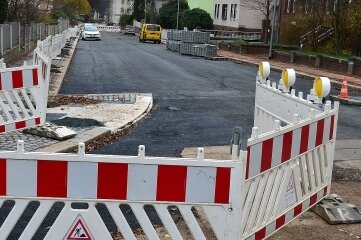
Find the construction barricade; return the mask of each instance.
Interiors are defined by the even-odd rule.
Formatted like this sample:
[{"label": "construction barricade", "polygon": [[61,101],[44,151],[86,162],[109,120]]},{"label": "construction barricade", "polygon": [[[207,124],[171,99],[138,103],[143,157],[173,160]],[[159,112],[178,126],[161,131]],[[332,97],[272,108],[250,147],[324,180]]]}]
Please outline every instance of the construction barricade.
[{"label": "construction barricade", "polygon": [[[43,239],[113,239],[101,212],[111,218],[124,239],[137,239],[138,236],[134,229],[134,222],[139,223],[144,235],[149,239],[161,239],[157,227],[162,227],[172,239],[190,239],[183,232],[174,215],[179,215],[183,220],[193,239],[210,239],[209,231],[214,238],[226,240],[247,239],[263,239],[269,236],[318,202],[329,194],[330,188],[338,111],[337,102],[332,109],[330,101],[323,105],[321,99],[327,92],[329,81],[325,78],[315,80],[313,101],[305,100],[289,90],[295,80],[290,69],[282,77],[282,90],[267,80],[270,66],[263,62],[256,85],[256,100],[255,123],[252,134],[247,143],[246,151],[242,150],[240,131],[235,132],[232,142],[232,160],[204,160],[204,150],[200,148],[195,159],[145,157],[145,146],[139,146],[138,157],[85,154],[85,144],[79,144],[78,154],[34,153],[24,153],[24,142],[19,141],[17,152],[0,152],[0,200],[1,204],[10,199],[15,204],[0,228],[0,239],[6,239],[16,226],[19,219],[31,201],[37,201],[39,205],[20,235],[19,239],[31,239],[53,212],[54,205],[59,202],[64,204],[52,225],[46,231]],[[80,203],[87,205],[80,209],[74,206]],[[262,124],[270,125],[262,130]],[[153,223],[156,217],[161,223]],[[96,208],[102,203],[102,210]],[[150,215],[149,206],[152,210]]]},{"label": "construction barricade", "polygon": [[44,124],[45,120],[46,112],[45,113],[47,101],[44,98],[44,92],[47,92],[48,86],[44,78],[43,78],[41,65],[27,66],[25,62],[24,66],[13,68],[6,68],[5,63],[0,71],[1,76],[0,85],[0,133],[27,128],[32,126]]}]

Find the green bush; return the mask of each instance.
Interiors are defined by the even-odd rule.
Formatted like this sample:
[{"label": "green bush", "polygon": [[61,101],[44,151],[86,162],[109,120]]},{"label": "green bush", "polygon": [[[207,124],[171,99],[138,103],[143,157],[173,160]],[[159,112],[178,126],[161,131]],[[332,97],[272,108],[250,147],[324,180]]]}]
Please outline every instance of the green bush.
[{"label": "green bush", "polygon": [[181,21],[182,26],[186,27],[190,30],[197,29],[207,29],[209,30],[213,29],[213,21],[209,13],[199,8],[193,8],[195,9],[185,11],[182,16]]},{"label": "green bush", "polygon": [[[161,28],[170,29],[174,29],[176,28],[177,14],[177,9],[178,1],[176,0],[169,0],[160,8],[159,13],[159,21],[158,23],[163,27]],[[182,16],[185,11],[189,10],[189,8],[188,4],[186,0],[179,0],[179,28],[182,29],[181,20]]]}]

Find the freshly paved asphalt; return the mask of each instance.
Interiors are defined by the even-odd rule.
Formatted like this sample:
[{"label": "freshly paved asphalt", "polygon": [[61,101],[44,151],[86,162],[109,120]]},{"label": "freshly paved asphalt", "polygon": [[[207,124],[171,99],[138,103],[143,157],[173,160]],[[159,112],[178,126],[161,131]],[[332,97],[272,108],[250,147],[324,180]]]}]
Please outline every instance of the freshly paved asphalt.
[{"label": "freshly paved asphalt", "polygon": [[[254,98],[256,67],[243,65],[225,61],[210,61],[200,58],[185,56],[166,50],[164,46],[151,43],[139,43],[136,37],[127,36],[111,33],[104,33],[102,41],[80,41],[69,72],[60,92],[62,94],[107,93],[132,92],[152,93],[158,107],[149,118],[140,123],[133,132],[122,138],[98,149],[93,153],[125,155],[133,155],[137,154],[138,145],[145,144],[147,156],[178,156],[184,147],[219,145],[229,145],[232,131],[235,126],[241,126],[245,137],[249,137],[253,123]],[[338,139],[361,139],[361,108],[341,105],[338,133]],[[312,86],[312,81],[298,78],[294,88],[307,93]],[[270,78],[277,81],[280,77],[280,73],[272,72]],[[181,111],[171,111],[167,107],[180,107]]]}]

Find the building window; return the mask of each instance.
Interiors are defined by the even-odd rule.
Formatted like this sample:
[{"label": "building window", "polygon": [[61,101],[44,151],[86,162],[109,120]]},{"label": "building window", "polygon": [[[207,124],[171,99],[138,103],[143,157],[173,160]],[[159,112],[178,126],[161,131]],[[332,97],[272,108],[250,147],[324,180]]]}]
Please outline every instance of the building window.
[{"label": "building window", "polygon": [[236,20],[237,8],[237,4],[231,4],[231,8],[230,19],[232,20]]},{"label": "building window", "polygon": [[124,5],[125,1],[123,0],[121,0],[121,4]]},{"label": "building window", "polygon": [[222,20],[227,20],[227,16],[228,4],[222,4]]},{"label": "building window", "polygon": [[219,19],[219,12],[220,4],[215,4],[215,5],[214,19]]},{"label": "building window", "polygon": [[121,10],[121,14],[124,14],[125,12],[124,8],[122,6]]}]

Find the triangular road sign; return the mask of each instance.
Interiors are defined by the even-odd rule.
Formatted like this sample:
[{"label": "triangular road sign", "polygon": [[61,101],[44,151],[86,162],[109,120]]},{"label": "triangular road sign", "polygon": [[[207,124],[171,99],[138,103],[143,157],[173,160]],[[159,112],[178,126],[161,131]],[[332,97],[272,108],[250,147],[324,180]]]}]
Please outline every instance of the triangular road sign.
[{"label": "triangular road sign", "polygon": [[66,240],[93,240],[93,239],[90,234],[90,232],[84,221],[80,215],[79,215],[74,222],[70,228],[70,230],[66,238]]}]

